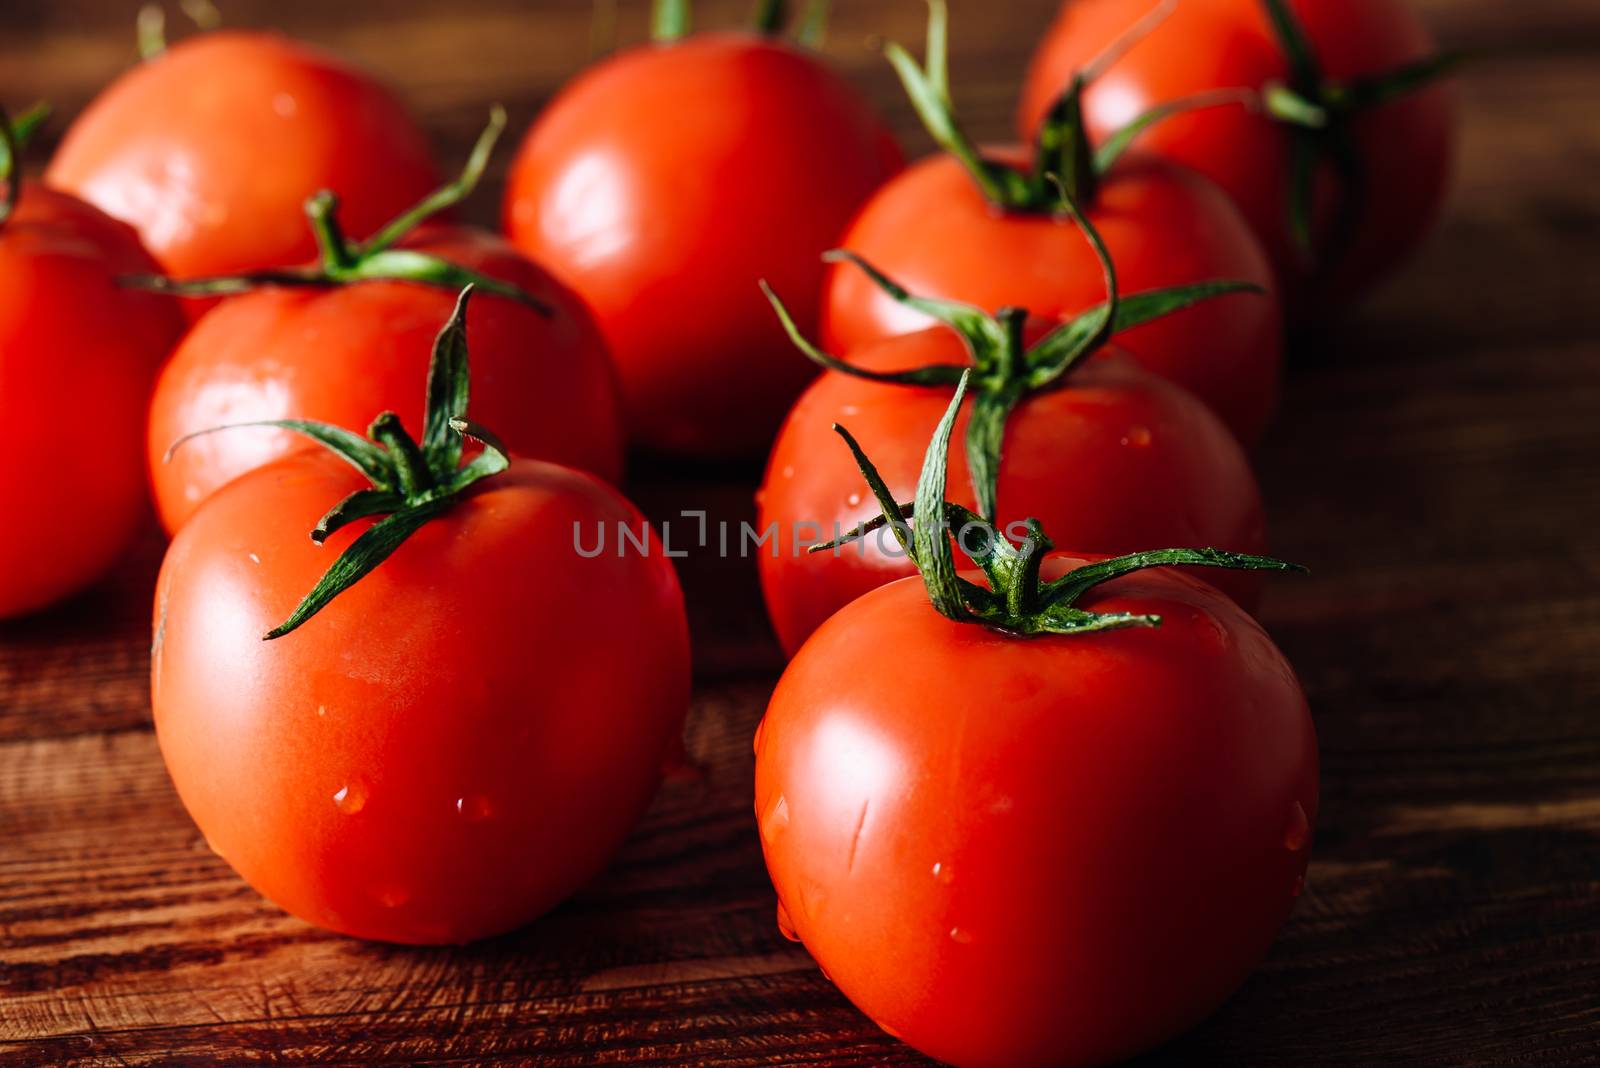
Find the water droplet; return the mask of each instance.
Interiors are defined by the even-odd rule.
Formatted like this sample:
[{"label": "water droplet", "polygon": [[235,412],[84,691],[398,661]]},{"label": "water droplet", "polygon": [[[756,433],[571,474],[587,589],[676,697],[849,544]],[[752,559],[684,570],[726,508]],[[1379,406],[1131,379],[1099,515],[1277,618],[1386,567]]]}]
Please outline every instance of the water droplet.
[{"label": "water droplet", "polygon": [[396,884],[390,884],[379,887],[373,896],[381,906],[392,909],[401,907],[409,901],[411,896],[410,891],[404,887]]},{"label": "water droplet", "polygon": [[1292,803],[1284,833],[1283,841],[1285,848],[1292,852],[1298,852],[1307,846],[1310,836],[1310,828],[1308,816],[1302,804],[1296,801]]},{"label": "water droplet", "polygon": [[486,820],[492,817],[494,812],[492,803],[486,796],[473,794],[461,797],[454,803],[458,816],[469,822],[478,822]]},{"label": "water droplet", "polygon": [[932,874],[935,880],[943,885],[950,885],[954,879],[954,872],[953,868],[950,864],[943,862],[936,862],[932,868]]},{"label": "water droplet", "polygon": [[853,508],[859,506],[863,499],[861,493],[851,493],[847,498],[847,506]]},{"label": "water droplet", "polygon": [[794,465],[787,465],[782,469],[781,476],[785,479],[793,479],[796,472]]},{"label": "water droplet", "polygon": [[1292,886],[1291,891],[1292,897],[1297,899],[1302,896],[1305,885],[1305,876],[1302,874],[1297,876]]},{"label": "water droplet", "polygon": [[783,937],[792,942],[799,942],[800,938],[794,927],[788,911],[780,900],[777,906],[776,912],[777,926]]},{"label": "water droplet", "polygon": [[273,97],[272,104],[273,110],[279,117],[287,119],[293,117],[298,111],[298,103],[294,96],[286,92],[279,92]]},{"label": "water droplet", "polygon": [[1152,433],[1146,426],[1138,425],[1130,428],[1125,436],[1121,438],[1121,445],[1139,448],[1146,448],[1152,443]]},{"label": "water droplet", "polygon": [[759,755],[765,728],[765,716],[756,726],[753,738],[753,751]]},{"label": "water droplet", "polygon": [[949,932],[949,937],[958,944],[964,945],[969,944],[973,941],[973,937],[971,933],[959,927],[952,927]]},{"label": "water droplet", "polygon": [[326,705],[319,705],[315,713],[320,717],[325,717],[327,714],[327,710]]},{"label": "water droplet", "polygon": [[754,495],[754,503],[758,509],[763,505],[766,497],[766,493],[764,489],[758,489]]},{"label": "water droplet", "polygon": [[333,796],[334,803],[340,812],[347,815],[353,815],[360,812],[365,806],[367,799],[366,788],[359,781],[351,781],[339,789]]},{"label": "water droplet", "polygon": [[248,554],[248,558],[254,563],[258,565],[262,562],[260,558],[256,553],[252,552]]}]

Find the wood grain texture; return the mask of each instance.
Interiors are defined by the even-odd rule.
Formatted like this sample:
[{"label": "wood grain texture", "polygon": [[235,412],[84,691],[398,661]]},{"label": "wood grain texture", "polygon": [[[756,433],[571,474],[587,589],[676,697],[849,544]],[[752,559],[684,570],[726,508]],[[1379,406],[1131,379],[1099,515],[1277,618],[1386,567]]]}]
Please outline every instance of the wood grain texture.
[{"label": "wood grain texture", "polygon": [[[1313,577],[1276,586],[1264,618],[1304,676],[1323,744],[1324,802],[1307,892],[1264,969],[1207,1025],[1147,1059],[1157,1065],[1600,1064],[1600,405],[1600,6],[1589,0],[1430,0],[1420,5],[1447,43],[1486,50],[1464,76],[1465,130],[1457,194],[1449,219],[1409,273],[1336,330],[1298,340],[1282,420],[1259,455],[1278,553],[1314,565]],[[779,667],[748,562],[691,558],[684,567],[699,648],[688,748],[703,774],[673,781],[607,873],[556,913],[513,935],[472,947],[416,951],[355,942],[292,921],[248,889],[207,848],[171,791],[147,720],[148,600],[160,546],[153,534],[113,581],[40,617],[0,625],[0,1064],[437,1063],[848,1065],[926,1063],[859,1016],[800,950],[779,937],[751,814],[750,736]],[[464,151],[495,98],[523,125],[582,58],[588,0],[347,3],[229,0],[230,22],[281,27],[351,53],[403,86],[449,159]],[[0,100],[50,98],[68,115],[132,58],[131,4],[2,0]],[[983,136],[1005,138],[1019,69],[1052,2],[956,3],[955,73],[962,107]],[[926,145],[882,63],[864,46],[869,33],[916,39],[923,12],[913,0],[841,0],[832,51],[918,150]],[[753,471],[686,471],[648,460],[636,467],[634,492],[658,518],[692,507],[736,520],[748,514]],[[704,22],[741,17],[746,4],[703,3]],[[621,4],[625,38],[642,33],[642,3]],[[493,191],[476,208],[493,218]]]}]

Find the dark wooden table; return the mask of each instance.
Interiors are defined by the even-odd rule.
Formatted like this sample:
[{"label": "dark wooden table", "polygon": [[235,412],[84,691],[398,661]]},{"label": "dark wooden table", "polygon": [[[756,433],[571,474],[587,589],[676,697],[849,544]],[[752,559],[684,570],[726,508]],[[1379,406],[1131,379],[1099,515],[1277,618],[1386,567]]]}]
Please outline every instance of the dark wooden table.
[{"label": "dark wooden table", "polygon": [[[1460,178],[1451,217],[1405,278],[1333,332],[1298,341],[1281,423],[1259,455],[1278,552],[1314,566],[1313,578],[1279,584],[1264,617],[1300,670],[1316,711],[1324,764],[1324,805],[1307,892],[1267,964],[1217,1016],[1150,1064],[1600,1064],[1600,5],[1591,0],[1428,0],[1422,6],[1446,43],[1488,50],[1464,75],[1465,125]],[[0,1064],[531,1061],[548,1064],[922,1064],[852,1009],[801,951],[779,937],[751,815],[750,736],[780,665],[747,563],[692,559],[685,567],[698,643],[698,683],[687,742],[704,775],[672,782],[610,871],[563,908],[519,933],[469,948],[415,950],[360,943],[305,926],[260,899],[208,851],[170,788],[150,729],[147,696],[148,600],[160,547],[154,536],[111,583],[45,615],[0,626]],[[449,159],[464,151],[492,99],[505,101],[519,127],[575,67],[588,33],[588,0],[369,0],[363,3],[227,0],[230,22],[281,27],[354,54],[405,87]],[[0,0],[0,97],[14,105],[47,96],[68,116],[132,58],[132,3]],[[961,104],[980,133],[1005,137],[1019,69],[1051,1],[956,2],[955,72]],[[867,35],[917,38],[923,11],[914,0],[842,0],[831,49],[919,149],[926,146]],[[649,461],[636,468],[633,492],[660,516],[688,506],[735,518],[747,514],[754,471],[692,472]],[[702,3],[703,20],[740,17],[746,4]],[[643,3],[622,4],[625,36],[642,33]],[[28,502],[6,502],[6,522],[20,522]],[[478,206],[493,218],[495,189]]]}]

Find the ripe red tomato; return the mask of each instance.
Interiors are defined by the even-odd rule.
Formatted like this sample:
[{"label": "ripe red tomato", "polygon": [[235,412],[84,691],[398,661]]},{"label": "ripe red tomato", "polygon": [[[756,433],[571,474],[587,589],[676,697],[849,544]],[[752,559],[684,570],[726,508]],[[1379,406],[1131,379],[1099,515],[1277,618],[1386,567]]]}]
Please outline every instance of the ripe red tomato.
[{"label": "ripe red tomato", "polygon": [[[689,686],[688,634],[682,595],[672,567],[641,515],[613,489],[589,475],[539,461],[510,459],[492,433],[469,421],[465,292],[429,361],[423,434],[413,439],[392,411],[373,420],[366,439],[327,424],[292,423],[332,451],[299,453],[236,478],[206,501],[171,543],[158,580],[152,660],[152,705],[163,756],[184,803],[212,845],[253,886],[291,912],[321,926],[363,937],[410,943],[462,942],[514,928],[553,906],[599,870],[647,805],[682,727]],[[615,551],[580,551],[608,534]],[[483,448],[462,464],[468,434]],[[623,527],[644,544],[624,552]]]},{"label": "ripe red tomato", "polygon": [[[159,514],[169,532],[181,526],[206,497],[236,476],[304,447],[303,438],[268,426],[199,437],[163,461],[168,448],[181,436],[225,424],[297,417],[359,429],[379,410],[396,410],[413,423],[422,414],[419,390],[434,336],[455,301],[450,291],[409,282],[367,281],[321,289],[263,287],[225,300],[196,323],[161,374],[151,407],[147,443],[150,477]],[[583,301],[496,236],[470,228],[433,226],[415,232],[400,247],[429,254],[519,287],[551,308],[549,316],[507,298],[481,293],[470,310],[475,382],[483,421],[497,428],[513,451],[592,472],[613,483],[621,477],[623,434],[613,375],[603,340]]]},{"label": "ripe red tomato", "polygon": [[[1160,628],[1021,639],[936,614],[920,581],[908,579],[871,592],[826,622],[785,671],[756,738],[756,809],[765,859],[780,900],[780,919],[849,998],[882,1028],[943,1062],[961,1066],[1087,1066],[1115,1062],[1181,1033],[1216,1009],[1260,961],[1300,891],[1317,811],[1318,770],[1313,727],[1293,671],[1259,626],[1210,586],[1166,568],[1122,578],[1091,592],[1083,604],[1099,612],[1157,613]],[[1045,562],[1045,578],[1061,575],[1082,561],[1057,557]]]},{"label": "ripe red tomato", "polygon": [[[1105,351],[1074,371],[1064,387],[1024,398],[1009,419],[997,484],[1000,526],[1036,517],[1059,543],[1086,552],[1120,553],[1174,545],[1207,545],[1245,553],[1261,552],[1266,538],[1259,490],[1239,444],[1210,411],[1187,393],[1140,369],[1126,354]],[[770,618],[784,648],[792,655],[823,621],[866,592],[915,571],[891,539],[874,537],[830,551],[807,554],[803,544],[827,541],[879,512],[847,449],[832,438],[831,424],[844,424],[854,431],[898,501],[910,501],[921,468],[926,441],[950,400],[950,388],[886,384],[829,371],[818,378],[795,405],[774,446],[758,498],[760,531],[776,525],[777,539],[758,559]],[[848,355],[848,363],[881,373],[934,364],[970,364],[971,355],[956,331],[938,327],[881,341]],[[965,450],[950,450],[950,499],[974,508]],[[1255,605],[1261,583],[1255,574],[1207,573],[1247,605]],[[965,438],[970,410],[956,423],[958,438]],[[1039,336],[1048,324],[1035,322],[1031,335]]]},{"label": "ripe red tomato", "polygon": [[[995,211],[954,157],[942,154],[923,160],[883,187],[862,210],[839,244],[870,260],[913,292],[971,303],[992,310],[1013,304],[1056,319],[1077,314],[1103,299],[1103,281],[1093,252],[1070,219],[1059,215]],[[1160,288],[1216,278],[1240,279],[1271,290],[1275,284],[1270,264],[1239,215],[1216,188],[1192,173],[1155,161],[1126,160],[1106,174],[1094,199],[1081,207],[1103,236],[1127,292]],[[1118,343],[1139,365],[1183,386],[1208,403],[1248,447],[1259,441],[1277,401],[1282,324],[1276,301],[1248,293],[1219,297],[1119,335]],[[823,327],[824,344],[835,352],[854,352],[877,340],[926,326],[928,318],[895,302],[857,270],[836,266],[828,282]],[[990,149],[988,157],[1021,165],[1026,156],[1020,148]]]},{"label": "ripe red tomato", "polygon": [[699,455],[747,455],[765,448],[790,403],[814,372],[787,342],[756,286],[765,277],[793,300],[798,319],[814,327],[824,271],[820,260],[864,198],[901,164],[890,134],[858,93],[811,52],[751,34],[708,33],[628,51],[599,64],[568,86],[532,127],[509,177],[504,222],[515,243],[590,302],[615,357],[631,432],[638,440],[660,449]]},{"label": "ripe red tomato", "polygon": [[688,701],[687,633],[679,587],[661,552],[581,558],[573,551],[574,524],[641,527],[641,517],[615,491],[589,476],[542,462],[517,460],[507,473],[418,531],[387,560],[296,632],[269,643],[261,640],[313,585],[360,523],[318,548],[306,534],[330,505],[366,483],[338,458],[319,450],[251,471],[212,496],[176,536],[158,583],[152,701],[162,752],[185,805],[211,844],[250,884],[290,912],[312,923],[362,937],[412,943],[464,942],[519,926],[561,901],[602,867],[650,800]]},{"label": "ripe red tomato", "polygon": [[17,615],[44,606],[86,586],[110,568],[148,516],[141,449],[146,399],[160,364],[183,330],[183,319],[173,298],[130,290],[118,284],[118,276],[158,269],[131,229],[73,196],[34,183],[23,183],[12,214],[0,226],[0,447],[14,460],[0,466],[0,495],[14,511],[12,520],[0,524],[0,616]]},{"label": "ripe red tomato", "polygon": [[348,206],[343,220],[353,237],[368,235],[438,184],[425,137],[398,98],[368,75],[318,49],[271,33],[226,31],[201,34],[181,42],[123,75],[98,97],[69,129],[48,171],[48,182],[78,195],[137,228],[154,256],[176,277],[225,274],[307,261],[316,252],[301,209],[306,197],[325,188],[337,193]]},{"label": "ripe red tomato", "polygon": [[[1352,114],[1347,122],[1350,142],[1363,174],[1359,213],[1349,225],[1339,222],[1340,200],[1351,192],[1325,157],[1318,171],[1310,235],[1325,258],[1335,240],[1334,262],[1317,263],[1298,249],[1290,227],[1291,155],[1297,127],[1274,120],[1260,108],[1215,107],[1169,118],[1141,134],[1137,150],[1189,166],[1215,181],[1238,205],[1277,264],[1291,311],[1302,316],[1348,301],[1368,290],[1411,254],[1434,226],[1447,189],[1454,149],[1454,97],[1448,85],[1433,84]],[[1261,0],[1185,0],[1090,83],[1083,101],[1091,133],[1103,136],[1155,105],[1214,89],[1292,83],[1295,77]],[[1352,83],[1424,61],[1435,51],[1424,24],[1402,0],[1289,0],[1288,5],[1310,45],[1324,80],[1348,89]],[[1151,12],[1151,0],[1078,0],[1066,5],[1033,59],[1021,106],[1020,127],[1032,132],[1073,75]]]}]

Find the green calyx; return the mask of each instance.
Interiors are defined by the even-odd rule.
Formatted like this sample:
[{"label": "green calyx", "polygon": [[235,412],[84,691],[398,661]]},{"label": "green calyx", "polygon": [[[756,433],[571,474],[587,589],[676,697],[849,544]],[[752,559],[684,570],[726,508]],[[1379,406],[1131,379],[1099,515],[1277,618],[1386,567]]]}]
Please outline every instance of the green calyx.
[{"label": "green calyx", "polygon": [[[248,426],[267,426],[297,432],[326,447],[359,470],[371,484],[335,504],[318,522],[309,535],[317,544],[355,520],[383,514],[343,552],[288,618],[264,637],[273,640],[298,628],[391,555],[411,534],[448,509],[470,487],[509,468],[509,452],[492,433],[467,418],[470,383],[465,317],[473,287],[462,289],[453,314],[439,334],[430,361],[426,391],[424,434],[419,442],[410,436],[394,412],[384,412],[372,422],[365,437],[332,424],[301,420],[268,420],[213,428],[182,437],[169,448],[167,457],[195,436]],[[464,442],[468,437],[480,443],[483,451],[462,465]]]},{"label": "green calyx", "polygon": [[[973,372],[964,371],[928,448],[912,505],[898,504],[868,457],[844,426],[833,426],[849,447],[880,508],[880,515],[835,541],[811,547],[811,552],[831,551],[887,526],[920,574],[934,609],[952,621],[979,624],[1012,636],[1075,635],[1135,627],[1156,627],[1162,619],[1149,614],[1097,613],[1076,606],[1088,591],[1110,580],[1148,568],[1166,566],[1197,566],[1244,570],[1305,571],[1301,566],[1270,558],[1206,549],[1169,549],[1141,552],[1086,565],[1054,580],[1043,580],[1040,564],[1054,547],[1037,520],[1028,520],[1020,544],[1014,544],[990,521],[945,499],[948,451],[954,423]],[[963,578],[958,573],[952,541],[987,576],[987,586]]]},{"label": "green calyx", "polygon": [[[1288,221],[1292,241],[1304,261],[1336,262],[1340,258],[1364,210],[1367,189],[1365,169],[1354,138],[1353,123],[1360,114],[1421,89],[1453,70],[1465,58],[1459,53],[1439,53],[1386,72],[1344,81],[1327,79],[1309,39],[1286,0],[1261,0],[1269,23],[1289,66],[1288,82],[1266,85],[1260,96],[1260,107],[1269,117],[1287,126],[1291,140]],[[1317,252],[1313,230],[1314,197],[1318,172],[1323,162],[1331,164],[1339,180],[1340,194],[1331,240],[1334,246]]]},{"label": "green calyx", "polygon": [[1085,205],[1093,199],[1100,181],[1144,130],[1177,113],[1248,100],[1249,95],[1237,89],[1209,92],[1156,106],[1136,117],[1097,146],[1090,141],[1082,107],[1082,94],[1098,73],[1170,13],[1171,3],[1160,4],[1078,76],[1056,101],[1042,123],[1033,148],[1033,161],[1027,171],[985,158],[960,123],[953,108],[948,76],[948,13],[946,0],[930,0],[925,61],[920,65],[902,45],[891,42],[884,46],[885,55],[898,75],[915,110],[935,142],[963,165],[987,200],[1004,211],[1050,215],[1058,209],[1061,185],[1074,202]]},{"label": "green calyx", "polygon": [[409,282],[457,292],[466,286],[518,302],[546,316],[554,314],[551,307],[518,287],[429,254],[395,246],[429,218],[460,203],[475,191],[507,119],[503,107],[493,107],[489,123],[479,138],[459,178],[433,192],[364,241],[351,241],[344,235],[338,220],[338,199],[327,189],[310,196],[304,206],[319,250],[320,262],[312,266],[267,270],[236,275],[179,280],[159,275],[126,276],[123,283],[132,286],[186,297],[214,297],[235,295],[265,286],[326,288],[371,281]]},{"label": "green calyx", "polygon": [[[690,34],[693,24],[691,0],[653,0],[651,21],[651,36],[654,41],[664,43],[680,40]],[[814,48],[820,46],[825,36],[831,4],[830,0],[808,0],[795,27],[795,38],[799,43]],[[772,37],[780,36],[790,21],[790,4],[784,0],[756,0],[751,22],[752,28],[761,35]]]},{"label": "green calyx", "polygon": [[4,187],[4,197],[0,201],[0,226],[4,226],[14,212],[21,194],[21,157],[33,135],[49,116],[49,106],[39,102],[13,122],[4,108],[0,108],[0,182]]},{"label": "green calyx", "polygon": [[1263,293],[1261,287],[1245,281],[1219,280],[1147,291],[1126,296],[1120,294],[1113,262],[1099,235],[1069,197],[1057,189],[1066,212],[1082,229],[1102,266],[1107,299],[1067,321],[1029,347],[1024,338],[1027,310],[1007,307],[993,315],[966,303],[912,295],[860,256],[840,249],[824,255],[830,262],[848,262],[867,274],[890,298],[951,328],[963,339],[971,358],[970,365],[938,364],[894,372],[878,372],[854,366],[820,349],[804,336],[782,302],[764,280],[761,285],[793,343],[814,362],[827,369],[873,381],[906,386],[951,386],[970,379],[973,402],[964,440],[970,476],[981,515],[992,523],[996,517],[997,485],[1006,427],[1011,413],[1029,395],[1065,387],[1072,371],[1105,345],[1113,335],[1218,296],[1241,292]]}]

